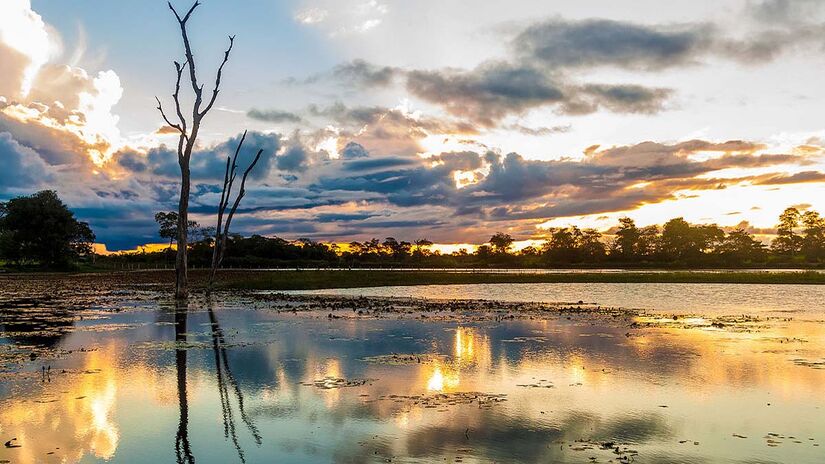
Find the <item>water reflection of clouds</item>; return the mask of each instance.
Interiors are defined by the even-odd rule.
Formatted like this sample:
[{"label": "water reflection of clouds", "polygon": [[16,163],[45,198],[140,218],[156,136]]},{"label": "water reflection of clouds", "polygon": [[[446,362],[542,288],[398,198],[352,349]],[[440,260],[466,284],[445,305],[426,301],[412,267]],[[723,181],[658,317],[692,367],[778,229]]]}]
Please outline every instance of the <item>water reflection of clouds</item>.
[{"label": "water reflection of clouds", "polygon": [[[254,433],[236,437],[251,462],[264,451],[346,461],[403,455],[428,460],[454,457],[470,441],[473,455],[492,460],[514,459],[529,462],[562,461],[569,451],[550,444],[584,438],[631,442],[666,461],[666,442],[685,430],[684,415],[707,421],[736,421],[736,411],[765,391],[788,402],[821,403],[822,371],[793,365],[787,357],[804,349],[810,355],[821,354],[823,327],[808,325],[796,331],[817,346],[799,342],[786,343],[761,335],[666,328],[637,331],[629,337],[627,326],[562,320],[464,324],[430,322],[373,320],[340,322],[308,319],[296,321],[269,311],[217,311],[222,334],[218,336],[206,312],[189,313],[188,341],[219,342],[222,353],[215,359],[215,349],[187,349],[186,377],[189,436],[201,438],[192,442],[192,456],[209,455],[222,446],[233,449],[220,424],[204,418],[221,417],[222,397],[243,398],[246,417],[259,431],[263,447],[256,447]],[[13,433],[26,444],[13,462],[35,462],[55,445],[66,460],[128,458],[141,434],[123,426],[144,411],[157,411],[158,429],[168,429],[180,405],[175,393],[175,352],[170,350],[137,350],[128,343],[175,336],[169,325],[143,325],[136,329],[99,333],[69,333],[61,343],[68,347],[97,340],[99,351],[72,355],[63,362],[79,370],[101,370],[96,374],[57,376],[53,384],[30,389],[0,413],[3,433]],[[466,405],[449,405],[441,411],[380,396],[445,394],[472,391],[506,394],[508,400],[489,409]],[[393,365],[364,362],[365,357],[393,353],[440,354],[421,362]],[[377,379],[361,387],[320,389],[302,384],[325,378]],[[165,457],[172,451],[169,439],[161,436],[145,456]],[[169,315],[140,313],[116,316],[120,318],[155,318],[156,322],[170,323]],[[45,392],[63,391],[55,403],[34,403]],[[235,379],[222,388],[216,369]],[[553,388],[522,387],[546,380]],[[739,387],[746,387],[755,394],[735,396]],[[240,419],[243,413],[234,400],[230,407]],[[778,327],[774,335],[787,335],[788,328]],[[695,410],[699,406],[714,413]]]}]

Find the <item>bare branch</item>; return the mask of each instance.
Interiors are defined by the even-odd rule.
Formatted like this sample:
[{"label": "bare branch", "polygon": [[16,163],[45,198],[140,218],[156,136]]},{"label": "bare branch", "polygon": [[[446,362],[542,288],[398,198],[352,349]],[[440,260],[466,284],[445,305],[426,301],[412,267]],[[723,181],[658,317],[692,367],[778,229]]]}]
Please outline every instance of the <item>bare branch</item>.
[{"label": "bare branch", "polygon": [[172,6],[171,2],[168,2],[168,5],[176,17],[179,23],[183,23],[187,22],[190,16],[196,7],[200,6],[201,3],[197,0],[193,5],[188,11],[182,20],[175,8]]},{"label": "bare branch", "polygon": [[189,61],[185,61],[182,65],[175,61],[174,63],[176,70],[176,78],[175,91],[173,97],[175,104],[176,110],[182,129],[182,133],[186,135],[187,124],[182,112],[179,96],[180,92],[180,87],[182,76],[183,71],[186,67]]},{"label": "bare branch", "polygon": [[184,44],[186,60],[189,64],[189,71],[191,84],[196,96],[193,117],[198,117],[201,100],[202,87],[198,85],[196,74],[194,57],[192,52],[187,30],[186,24],[194,10],[201,4],[197,0],[182,19],[169,1],[169,7],[173,12],[178,21],[180,27],[182,39]]},{"label": "bare branch", "polygon": [[166,115],[163,109],[162,104],[159,98],[155,97],[158,104],[157,108],[162,116],[167,125],[178,130],[181,134],[185,134],[184,129],[179,125],[171,122],[169,118]]},{"label": "bare branch", "polygon": [[260,148],[255,157],[251,163],[245,171],[242,178],[240,189],[228,216],[226,222],[225,229],[228,233],[229,226],[232,219],[240,203],[246,192],[245,189],[245,184],[248,176],[259,160],[264,150]]},{"label": "bare branch", "polygon": [[223,60],[217,71],[215,86],[213,90],[212,96],[207,106],[200,115],[201,117],[205,116],[207,112],[211,109],[215,102],[217,97],[220,90],[220,86],[223,68],[228,61],[234,44],[235,35],[229,37],[229,46],[225,52]]}]

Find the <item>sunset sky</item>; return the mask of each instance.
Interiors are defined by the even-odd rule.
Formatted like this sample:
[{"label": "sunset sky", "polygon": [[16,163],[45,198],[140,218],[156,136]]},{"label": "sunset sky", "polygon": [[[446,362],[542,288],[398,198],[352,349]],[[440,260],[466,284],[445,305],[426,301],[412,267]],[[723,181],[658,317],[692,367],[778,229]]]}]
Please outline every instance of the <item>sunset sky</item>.
[{"label": "sunset sky", "polygon": [[[690,221],[735,226],[745,221],[752,232],[768,233],[785,206],[825,210],[825,2],[817,0],[600,1],[316,0],[205,0],[189,23],[200,75],[208,93],[230,34],[237,35],[216,107],[207,117],[193,162],[192,212],[203,225],[213,225],[227,155],[248,128],[246,158],[262,147],[266,155],[248,183],[249,193],[233,225],[236,232],[342,241],[392,236],[409,240],[425,237],[438,243],[480,243],[499,230],[520,239],[541,238],[548,227],[572,224],[606,230],[626,215],[647,226],[681,215]],[[176,22],[164,1],[50,0],[1,0],[0,13],[0,200],[53,188],[111,251],[159,241],[153,213],[176,208],[179,176],[175,151],[176,138],[156,111],[155,95],[171,106],[175,61],[184,55]],[[175,7],[188,10],[190,0],[174,0]]]}]

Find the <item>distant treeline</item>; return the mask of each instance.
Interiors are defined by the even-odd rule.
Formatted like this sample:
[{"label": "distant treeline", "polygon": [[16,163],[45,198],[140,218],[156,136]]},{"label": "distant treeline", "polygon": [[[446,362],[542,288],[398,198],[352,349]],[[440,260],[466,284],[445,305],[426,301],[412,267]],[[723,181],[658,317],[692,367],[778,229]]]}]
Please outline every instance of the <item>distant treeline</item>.
[{"label": "distant treeline", "polygon": [[[234,268],[361,267],[459,268],[658,267],[684,268],[743,267],[815,267],[825,265],[825,221],[817,211],[788,208],[780,215],[774,239],[768,246],[743,229],[724,230],[716,225],[695,225],[677,217],[660,226],[637,227],[632,219],[622,218],[609,235],[596,230],[571,227],[551,229],[542,245],[513,250],[514,238],[504,233],[497,233],[474,251],[462,250],[449,254],[438,253],[429,240],[401,241],[391,237],[351,243],[341,246],[304,239],[289,241],[276,237],[232,235],[228,238],[224,266]],[[150,253],[128,253],[96,257],[91,248],[96,237],[88,224],[77,220],[54,191],[42,191],[30,196],[18,197],[0,204],[0,264],[13,267],[70,268],[80,263],[112,268],[133,267],[169,267],[175,261],[172,246],[177,235],[177,213],[157,213],[160,236],[169,239],[169,250]],[[192,222],[188,225],[192,239],[189,260],[194,267],[208,267],[212,258],[214,230]]]},{"label": "distant treeline", "polygon": [[[499,267],[527,268],[588,267],[762,267],[817,266],[825,264],[825,220],[815,210],[801,212],[795,208],[787,208],[780,217],[775,239],[768,246],[743,229],[726,231],[716,225],[695,225],[677,217],[660,226],[637,227],[632,219],[624,218],[610,235],[605,235],[594,229],[580,229],[574,226],[550,230],[547,240],[540,246],[529,246],[517,251],[513,250],[514,237],[498,232],[473,252],[461,250],[448,255],[431,250],[432,242],[425,239],[413,241],[400,241],[392,237],[351,243],[341,247],[305,239],[294,241],[255,235],[249,237],[231,236],[228,241],[224,266],[234,268],[358,267],[403,267],[468,268]],[[151,253],[138,253],[115,255],[100,258],[99,262],[115,267],[138,264],[142,267],[170,265],[173,258],[171,251]],[[197,268],[210,265],[212,241],[209,237],[191,244],[190,263]]]}]

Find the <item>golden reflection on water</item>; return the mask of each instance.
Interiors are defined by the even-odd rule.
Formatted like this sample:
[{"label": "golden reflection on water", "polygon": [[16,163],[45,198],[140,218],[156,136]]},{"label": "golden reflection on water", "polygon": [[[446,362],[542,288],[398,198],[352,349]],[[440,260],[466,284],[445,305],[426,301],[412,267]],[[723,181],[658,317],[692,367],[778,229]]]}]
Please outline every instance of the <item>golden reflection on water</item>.
[{"label": "golden reflection on water", "polygon": [[[14,435],[22,446],[14,462],[25,463],[42,463],[45,456],[53,456],[65,462],[77,462],[88,454],[107,460],[115,456],[120,436],[120,430],[113,417],[118,393],[118,376],[113,367],[118,349],[112,344],[86,355],[85,361],[78,371],[70,374],[60,374],[59,392],[45,393],[52,390],[47,382],[38,394],[19,401],[8,401],[0,412],[0,421],[4,426],[3,433]],[[44,379],[59,376],[56,372]]]},{"label": "golden reflection on water", "polygon": [[[406,365],[362,364],[347,358],[347,349],[334,356],[316,347],[309,338],[301,339],[303,372],[290,374],[283,366],[286,349],[272,347],[268,361],[249,369],[272,369],[274,383],[249,392],[252,403],[270,404],[296,402],[296,411],[319,404],[334,416],[354,404],[364,404],[374,419],[412,433],[434,426],[458,428],[460,437],[466,428],[479,429],[489,424],[498,410],[465,409],[458,425],[456,410],[441,412],[375,399],[382,394],[413,395],[475,391],[508,395],[508,401],[499,407],[508,412],[496,417],[514,417],[544,425],[552,413],[575,406],[604,418],[652,408],[656,414],[680,412],[696,423],[736,423],[740,409],[754,393],[769,392],[759,405],[780,400],[802,407],[815,402],[823,387],[823,371],[795,365],[791,358],[824,359],[825,331],[820,323],[777,324],[766,330],[740,332],[664,326],[629,332],[601,333],[599,327],[521,321],[524,332],[536,335],[534,340],[495,340],[489,327],[457,326],[450,335],[432,341],[431,361]],[[125,418],[144,410],[177,409],[173,370],[154,370],[140,362],[118,367],[128,348],[124,342],[112,342],[84,355],[77,373],[62,375],[18,400],[6,400],[0,415],[3,436],[15,436],[25,446],[17,450],[13,463],[38,463],[51,451],[57,461],[76,462],[86,457],[108,460],[115,458],[123,435],[135,431],[121,430],[114,418],[118,403]],[[189,377],[189,400],[193,411],[203,410],[216,384],[208,368],[191,370]],[[377,380],[363,387],[326,389],[299,385],[326,379],[348,379],[358,370],[357,376]],[[663,403],[671,409],[657,409]]]},{"label": "golden reflection on water", "polygon": [[435,392],[447,392],[456,391],[461,385],[462,370],[472,369],[479,372],[485,372],[492,365],[492,349],[489,336],[480,334],[477,328],[463,327],[457,327],[453,338],[452,357],[447,359],[435,358],[430,366],[422,365],[421,370],[424,374],[419,376],[425,379],[426,391]]}]

